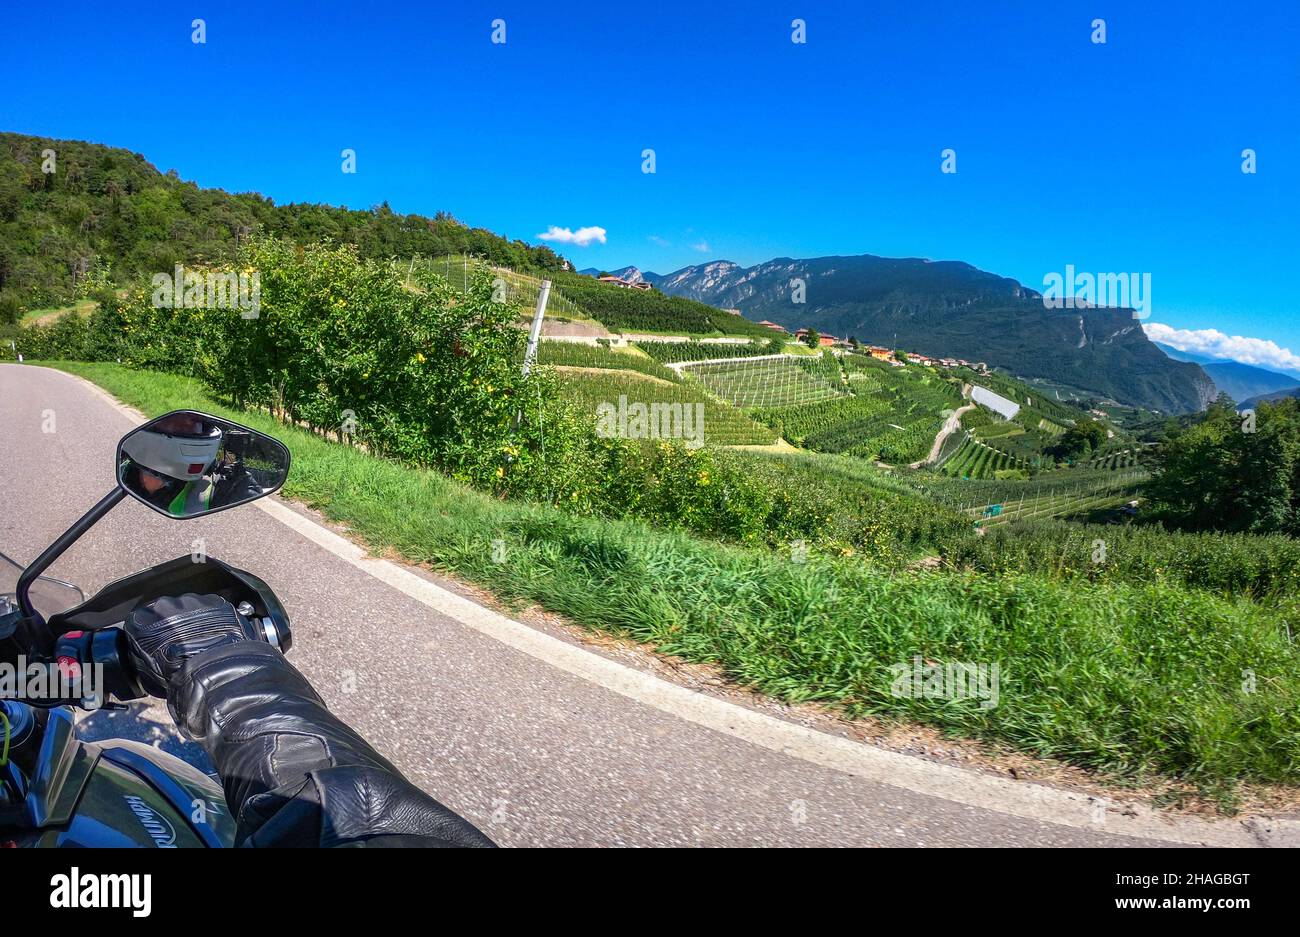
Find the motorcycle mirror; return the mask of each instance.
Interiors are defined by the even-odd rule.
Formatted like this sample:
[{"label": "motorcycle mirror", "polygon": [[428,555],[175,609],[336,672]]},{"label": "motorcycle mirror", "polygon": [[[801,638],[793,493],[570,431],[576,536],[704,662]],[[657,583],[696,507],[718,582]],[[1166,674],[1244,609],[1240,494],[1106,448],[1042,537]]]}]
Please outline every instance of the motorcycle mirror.
[{"label": "motorcycle mirror", "polygon": [[118,485],[123,491],[158,512],[173,518],[186,519],[210,514],[272,494],[281,487],[287,476],[291,458],[286,447],[273,437],[199,411],[177,410],[159,417],[130,432],[119,442],[116,457]]}]

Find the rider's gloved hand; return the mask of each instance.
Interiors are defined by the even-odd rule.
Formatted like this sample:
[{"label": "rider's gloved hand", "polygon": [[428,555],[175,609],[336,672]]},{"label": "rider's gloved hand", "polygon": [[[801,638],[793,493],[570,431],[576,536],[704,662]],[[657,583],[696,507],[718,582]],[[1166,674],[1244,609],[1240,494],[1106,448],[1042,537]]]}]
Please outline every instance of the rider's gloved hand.
[{"label": "rider's gloved hand", "polygon": [[179,730],[204,747],[222,780],[226,803],[237,823],[236,845],[295,846],[492,846],[492,841],[464,819],[416,787],[354,731],[332,714],[308,681],[222,597],[192,594],[157,599],[133,609],[123,629],[144,688],[167,698],[169,711]]},{"label": "rider's gloved hand", "polygon": [[225,599],[215,594],[186,593],[178,596],[166,596],[141,604],[131,611],[124,623],[124,629],[141,686],[155,696],[166,697],[168,685],[189,658],[208,650],[240,642],[262,640],[256,628]]}]

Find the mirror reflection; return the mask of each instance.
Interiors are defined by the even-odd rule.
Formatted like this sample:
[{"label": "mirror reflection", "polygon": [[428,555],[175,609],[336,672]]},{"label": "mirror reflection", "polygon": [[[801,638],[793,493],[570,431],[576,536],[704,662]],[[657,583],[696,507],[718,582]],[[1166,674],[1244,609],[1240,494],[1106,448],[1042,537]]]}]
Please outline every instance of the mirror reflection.
[{"label": "mirror reflection", "polygon": [[198,411],[176,411],[155,419],[127,435],[119,445],[117,462],[119,484],[130,494],[162,513],[181,518],[200,516],[260,498],[277,490],[284,483],[290,459],[286,448],[274,438]]}]

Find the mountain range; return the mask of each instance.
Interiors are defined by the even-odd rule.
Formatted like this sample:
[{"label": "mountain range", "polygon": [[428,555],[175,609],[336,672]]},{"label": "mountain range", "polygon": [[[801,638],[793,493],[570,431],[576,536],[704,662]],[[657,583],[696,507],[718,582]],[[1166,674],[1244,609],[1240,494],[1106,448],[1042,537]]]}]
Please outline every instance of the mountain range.
[{"label": "mountain range", "polygon": [[[773,321],[791,330],[805,326],[821,332],[923,353],[983,361],[1027,378],[1043,378],[1125,403],[1172,414],[1202,409],[1216,394],[1215,384],[1198,363],[1172,360],[1149,340],[1130,309],[1092,307],[1056,310],[1045,307],[1041,294],[1010,278],[984,271],[964,262],[856,255],[804,259],[780,258],[748,267],[724,260],[690,266],[662,275],[632,267],[610,272],[623,277],[643,279],[665,293],[742,311],[748,319]],[[795,288],[801,282],[802,303]]]},{"label": "mountain range", "polygon": [[1260,403],[1273,402],[1288,398],[1300,398],[1300,385],[1285,390],[1262,394],[1240,401],[1238,405],[1244,409],[1257,407]]},{"label": "mountain range", "polygon": [[[1187,352],[1163,343],[1155,342],[1156,346],[1172,359],[1199,364],[1215,384],[1218,390],[1229,395],[1235,401],[1239,403],[1265,395],[1277,395],[1281,392],[1292,391],[1300,392],[1300,376],[1293,374],[1266,369],[1236,361]],[[1293,393],[1281,395],[1297,396]]]}]

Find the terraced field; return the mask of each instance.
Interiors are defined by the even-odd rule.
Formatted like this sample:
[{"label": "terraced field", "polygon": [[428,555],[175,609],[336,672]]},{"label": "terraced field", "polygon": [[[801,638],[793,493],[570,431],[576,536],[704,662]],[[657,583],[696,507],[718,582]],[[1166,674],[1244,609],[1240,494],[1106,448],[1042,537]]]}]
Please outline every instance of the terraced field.
[{"label": "terraced field", "polygon": [[683,368],[683,376],[689,381],[696,381],[711,393],[735,407],[743,409],[789,407],[847,396],[847,390],[828,379],[819,369],[820,359],[787,357],[691,366]]},{"label": "terraced field", "polygon": [[929,451],[943,418],[924,406],[913,412],[896,409],[885,399],[855,396],[785,408],[773,408],[752,411],[755,417],[780,431],[784,437],[796,445],[824,453],[840,453],[889,462],[910,462],[922,457]]},{"label": "terraced field", "polygon": [[[481,270],[487,269],[496,281],[497,299],[516,307],[522,312],[532,313],[540,293],[541,279],[536,276],[502,267],[489,265],[480,259],[463,255],[446,255],[436,258],[414,258],[407,267],[408,273],[421,266],[444,277],[454,289],[466,290],[474,276]],[[595,319],[585,310],[573,302],[553,285],[548,298],[547,311],[548,318],[595,323]]]},{"label": "terraced field", "polygon": [[1132,469],[1139,465],[1138,455],[1130,449],[1103,454],[1085,463],[1084,468],[1112,471]]},{"label": "terraced field", "polygon": [[887,421],[879,420],[872,426],[862,427],[862,441],[846,451],[850,454],[870,459],[878,459],[889,464],[909,463],[923,458],[929,453],[935,438],[943,423],[943,418],[926,412],[900,418],[896,415]]},{"label": "terraced field", "polygon": [[708,444],[723,445],[759,445],[775,443],[777,436],[772,429],[757,422],[738,410],[714,400],[699,388],[688,383],[673,383],[656,379],[633,371],[578,371],[563,367],[557,369],[572,396],[595,415],[597,407],[604,402],[619,407],[621,397],[626,397],[627,403],[703,404],[703,441]]},{"label": "terraced field", "polygon": [[[960,383],[921,367],[896,368],[861,355],[753,356],[763,345],[728,346],[647,342],[627,351],[547,342],[540,360],[569,367],[609,370],[610,374],[567,374],[580,398],[593,407],[602,402],[616,403],[621,393],[631,400],[704,404],[707,441],[725,445],[768,444],[780,437],[808,450],[900,466],[924,458],[945,418],[961,403]],[[1067,408],[1050,402],[1041,410],[1027,406],[1011,421],[979,406],[963,415],[962,432],[951,436],[932,475],[958,486],[958,504],[979,501],[978,485],[1001,484],[1026,516],[1055,513],[1089,503],[1097,497],[1116,498],[1115,474],[1135,469],[1138,460],[1131,447],[1118,437],[1095,457],[1068,470],[1052,471],[1053,460],[1042,453],[1065,431]],[[753,360],[683,365],[680,378],[656,360],[688,360],[724,355]],[[993,382],[1000,393],[1028,403],[1034,396],[1016,382],[1004,377]],[[676,385],[646,380],[626,371],[669,378]],[[1045,508],[1029,497],[1030,490],[1042,494],[1046,481]],[[1074,488],[1058,481],[1056,476],[1073,476]]]},{"label": "terraced field", "polygon": [[580,343],[555,341],[542,341],[538,348],[537,364],[546,365],[619,370],[631,370],[676,383],[679,379],[675,372],[635,349],[614,349],[602,346],[593,346]]},{"label": "terraced field", "polygon": [[1031,496],[1059,494],[1113,484],[1115,477],[1111,472],[1076,470],[1040,473],[1028,482],[1019,479],[1001,480],[996,479],[970,480],[947,476],[932,471],[916,472],[904,479],[912,487],[925,491],[936,500],[952,505],[1006,501]]},{"label": "terraced field", "polygon": [[637,341],[635,346],[657,361],[666,362],[699,361],[711,359],[750,357],[780,353],[780,342],[775,347],[769,342],[739,344],[730,343],[669,342]]},{"label": "terraced field", "polygon": [[873,372],[848,368],[846,372],[850,387],[854,393],[869,394],[882,390],[885,385],[881,375]]},{"label": "terraced field", "polygon": [[945,417],[961,402],[956,386],[922,370],[894,368],[864,356],[846,355],[839,359],[827,356],[799,362],[811,375],[848,391],[850,395],[783,406],[758,407],[752,411],[755,417],[774,427],[794,444],[822,452],[847,454],[891,463],[915,461],[926,456]]},{"label": "terraced field", "polygon": [[1045,491],[1036,491],[1032,482],[1022,484],[1015,496],[984,504],[976,504],[962,509],[977,519],[981,527],[1017,520],[1078,515],[1092,510],[1120,505],[1136,497],[1142,484],[1149,476],[1144,471],[1103,472],[1101,478],[1087,480],[1082,475],[1063,480],[1065,483]]},{"label": "terraced field", "polygon": [[[797,406],[753,409],[750,414],[756,419],[774,428],[795,445],[818,449],[822,451],[843,452],[856,442],[853,427],[874,421],[883,415],[890,415],[886,401],[867,396],[849,395]],[[850,443],[833,448],[824,448],[811,442],[813,437],[822,437],[830,431],[837,431],[842,427],[849,427]]]},{"label": "terraced field", "polygon": [[1044,450],[1055,443],[1055,438],[1038,430],[1027,430],[1018,424],[1012,423],[1013,429],[1001,434],[988,434],[982,429],[975,432],[977,439],[995,448],[1003,451],[1016,460],[1038,468],[1051,467],[1054,463],[1054,458],[1044,454]]},{"label": "terraced field", "polygon": [[[1020,412],[1010,420],[1003,420],[984,408],[979,408],[963,416],[962,425],[976,440],[1005,453],[1013,464],[1004,467],[1051,469],[1055,467],[1055,456],[1050,453],[1070,427],[1086,414],[1045,398],[1039,398],[1033,390],[1004,375],[980,376],[984,382],[994,386],[999,393],[1023,404]],[[969,453],[965,461],[954,459],[946,470],[966,478],[965,472],[974,469],[976,453]],[[1116,436],[1096,458],[1084,464],[1100,464],[1100,456],[1110,454],[1113,449],[1126,448],[1131,444]],[[1114,459],[1110,464],[1114,468],[1133,467],[1137,460]]]},{"label": "terraced field", "polygon": [[1033,465],[1030,461],[989,445],[972,435],[967,437],[956,451],[943,462],[939,469],[943,474],[953,477],[968,479],[995,478],[997,472],[1015,470],[1027,472]]}]

